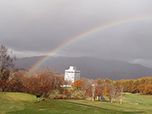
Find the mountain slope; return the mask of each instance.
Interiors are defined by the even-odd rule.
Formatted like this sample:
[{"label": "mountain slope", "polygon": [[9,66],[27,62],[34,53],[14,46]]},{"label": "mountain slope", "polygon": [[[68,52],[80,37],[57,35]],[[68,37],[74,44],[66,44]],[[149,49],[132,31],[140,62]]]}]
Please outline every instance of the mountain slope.
[{"label": "mountain slope", "polygon": [[[131,64],[126,62],[110,60],[104,60],[95,58],[83,57],[53,57],[45,61],[41,67],[42,68],[49,68],[56,71],[60,73],[64,73],[64,70],[68,68],[68,66],[73,65],[78,67],[81,71],[81,76],[91,78],[101,78],[120,79],[126,79],[137,78],[143,76],[148,76],[152,75],[152,69],[148,68],[138,64]],[[38,61],[40,60],[45,56],[40,56],[38,57],[33,57],[18,59],[16,62],[16,67],[21,68],[27,68],[32,67],[30,66],[34,64]]]}]

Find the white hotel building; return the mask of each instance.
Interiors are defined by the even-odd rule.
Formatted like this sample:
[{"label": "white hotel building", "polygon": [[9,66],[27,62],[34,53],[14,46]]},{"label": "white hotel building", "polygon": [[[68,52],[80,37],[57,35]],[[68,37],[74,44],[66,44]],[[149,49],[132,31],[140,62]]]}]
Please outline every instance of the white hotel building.
[{"label": "white hotel building", "polygon": [[65,73],[64,80],[72,83],[76,81],[76,80],[80,80],[80,71],[75,68],[77,67],[71,66],[70,65],[69,69],[65,70]]}]

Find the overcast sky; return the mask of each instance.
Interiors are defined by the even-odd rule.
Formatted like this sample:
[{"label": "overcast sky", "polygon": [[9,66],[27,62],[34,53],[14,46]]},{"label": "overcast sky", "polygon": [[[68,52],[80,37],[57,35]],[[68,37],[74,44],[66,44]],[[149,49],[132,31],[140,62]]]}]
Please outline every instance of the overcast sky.
[{"label": "overcast sky", "polygon": [[[0,0],[0,42],[8,47],[13,50],[17,56],[27,56],[40,55],[44,54],[48,51],[57,47],[67,40],[85,31],[90,30],[94,28],[99,25],[103,25],[108,22],[116,22],[128,18],[130,19],[136,17],[152,17],[152,0]],[[58,53],[58,55],[62,56],[93,56],[104,59],[115,59],[126,60],[135,63],[150,64],[151,66],[152,60],[152,19],[144,19],[142,20],[132,21],[107,29],[97,32],[91,35],[84,39],[74,43],[65,48]]]}]

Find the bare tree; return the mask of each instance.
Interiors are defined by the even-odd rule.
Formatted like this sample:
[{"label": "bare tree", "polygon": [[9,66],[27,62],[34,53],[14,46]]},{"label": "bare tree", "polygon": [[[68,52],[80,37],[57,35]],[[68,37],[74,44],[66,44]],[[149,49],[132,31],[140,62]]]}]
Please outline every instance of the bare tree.
[{"label": "bare tree", "polygon": [[8,50],[4,45],[0,45],[0,87],[1,91],[5,91],[5,90],[7,83],[8,80],[10,76],[11,70],[12,70],[14,66],[14,62],[15,58],[13,57],[11,57],[11,56],[8,51]]}]

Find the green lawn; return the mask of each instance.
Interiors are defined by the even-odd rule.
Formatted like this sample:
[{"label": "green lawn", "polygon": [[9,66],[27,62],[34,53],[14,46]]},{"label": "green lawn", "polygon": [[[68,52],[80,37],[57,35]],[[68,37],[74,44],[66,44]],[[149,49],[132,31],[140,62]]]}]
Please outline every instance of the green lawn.
[{"label": "green lawn", "polygon": [[27,94],[19,93],[0,93],[0,114],[151,114],[152,112],[152,96],[146,96],[129,94],[125,94],[124,99],[124,103],[121,105],[116,103],[112,104],[108,103],[103,103],[95,101],[95,102],[83,100],[54,100],[37,102],[37,100],[35,96]]}]

